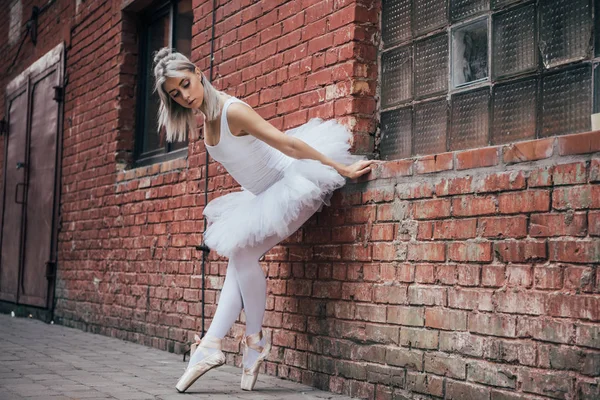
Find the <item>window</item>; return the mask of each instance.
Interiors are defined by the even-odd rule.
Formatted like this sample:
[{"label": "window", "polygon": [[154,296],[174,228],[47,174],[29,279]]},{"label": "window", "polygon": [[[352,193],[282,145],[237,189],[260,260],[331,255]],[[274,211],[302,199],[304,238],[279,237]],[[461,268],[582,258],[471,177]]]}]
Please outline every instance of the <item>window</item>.
[{"label": "window", "polygon": [[192,0],[168,1],[155,2],[141,14],[140,50],[140,73],[137,109],[135,148],[136,166],[146,165],[180,157],[187,154],[188,142],[166,142],[164,129],[159,133],[157,129],[157,119],[160,100],[158,94],[152,92],[154,83],[153,66],[153,53],[160,48],[167,46],[171,47],[182,53],[191,59],[191,33],[193,21]]},{"label": "window", "polygon": [[393,159],[473,148],[585,131],[591,129],[590,114],[600,109],[600,0],[400,0],[383,0],[382,23],[382,42],[380,50],[381,107],[380,132],[377,145],[382,159]]}]

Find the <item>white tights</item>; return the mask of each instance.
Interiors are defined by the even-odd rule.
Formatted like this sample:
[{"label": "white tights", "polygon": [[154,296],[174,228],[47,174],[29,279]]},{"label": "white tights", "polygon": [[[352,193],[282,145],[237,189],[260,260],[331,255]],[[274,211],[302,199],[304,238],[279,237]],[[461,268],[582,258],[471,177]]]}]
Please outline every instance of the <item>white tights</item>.
[{"label": "white tights", "polygon": [[[241,248],[234,252],[229,259],[225,280],[214,317],[206,335],[219,338],[223,338],[238,318],[241,310],[244,309],[246,320],[246,327],[245,334],[250,335],[261,331],[266,304],[266,278],[259,263],[260,257],[285,238],[277,235],[268,237],[261,243],[252,247]],[[290,225],[292,232],[296,231],[317,211],[320,204],[316,204],[304,208]],[[203,348],[202,351],[196,351],[191,358],[189,365],[193,365],[206,356],[215,353],[214,349]],[[252,349],[248,349],[247,355],[244,359],[244,367],[249,368],[258,357],[259,353]],[[265,344],[265,337],[257,344],[261,346]]]}]

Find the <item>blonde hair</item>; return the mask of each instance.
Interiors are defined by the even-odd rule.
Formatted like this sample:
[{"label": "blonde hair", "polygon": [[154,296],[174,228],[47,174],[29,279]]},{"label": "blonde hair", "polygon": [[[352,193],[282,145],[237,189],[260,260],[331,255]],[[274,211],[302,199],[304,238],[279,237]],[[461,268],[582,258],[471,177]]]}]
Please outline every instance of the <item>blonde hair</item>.
[{"label": "blonde hair", "polygon": [[[188,130],[192,132],[191,137],[197,139],[197,123],[194,109],[183,107],[175,101],[165,92],[163,85],[167,77],[185,77],[183,71],[195,72],[196,66],[184,55],[167,47],[164,47],[154,53],[154,69],[155,85],[153,91],[158,93],[161,101],[158,114],[158,131],[164,126],[166,130],[166,140],[169,142],[186,140]],[[220,92],[213,87],[205,76],[201,73],[201,80],[204,90],[203,104],[199,108],[207,120],[212,121],[219,117],[221,109]]]}]

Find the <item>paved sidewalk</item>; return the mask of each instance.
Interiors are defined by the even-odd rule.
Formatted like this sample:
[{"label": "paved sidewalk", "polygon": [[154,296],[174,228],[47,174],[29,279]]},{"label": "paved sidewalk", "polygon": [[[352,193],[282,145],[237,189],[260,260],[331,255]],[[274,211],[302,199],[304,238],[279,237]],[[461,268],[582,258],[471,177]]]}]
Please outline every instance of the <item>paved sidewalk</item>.
[{"label": "paved sidewalk", "polygon": [[241,369],[225,365],[209,372],[192,385],[185,394],[179,394],[173,387],[184,370],[187,363],[182,362],[182,356],[124,341],[57,325],[49,325],[37,320],[22,318],[13,318],[5,314],[0,314],[0,400],[37,399],[41,400],[64,399],[151,399],[156,400],[215,399],[276,399],[295,400],[350,399],[345,397],[267,375],[260,374],[254,391],[246,392],[239,389]]}]

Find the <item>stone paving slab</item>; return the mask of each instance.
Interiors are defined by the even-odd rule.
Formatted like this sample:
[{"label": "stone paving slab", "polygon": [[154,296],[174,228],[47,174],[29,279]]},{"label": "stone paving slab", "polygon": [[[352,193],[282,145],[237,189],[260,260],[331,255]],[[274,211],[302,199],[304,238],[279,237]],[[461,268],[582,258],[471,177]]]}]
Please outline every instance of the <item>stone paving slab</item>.
[{"label": "stone paving slab", "polygon": [[241,369],[230,365],[225,365],[210,371],[196,382],[183,394],[178,393],[174,386],[186,367],[181,356],[141,345],[58,325],[50,325],[35,319],[17,318],[0,313],[0,400],[65,400],[69,399],[170,400],[201,399],[225,400],[240,399],[273,400],[279,399],[292,400],[321,400],[325,399],[346,400],[350,398],[264,374],[260,374],[254,391],[249,392],[239,389]]}]

